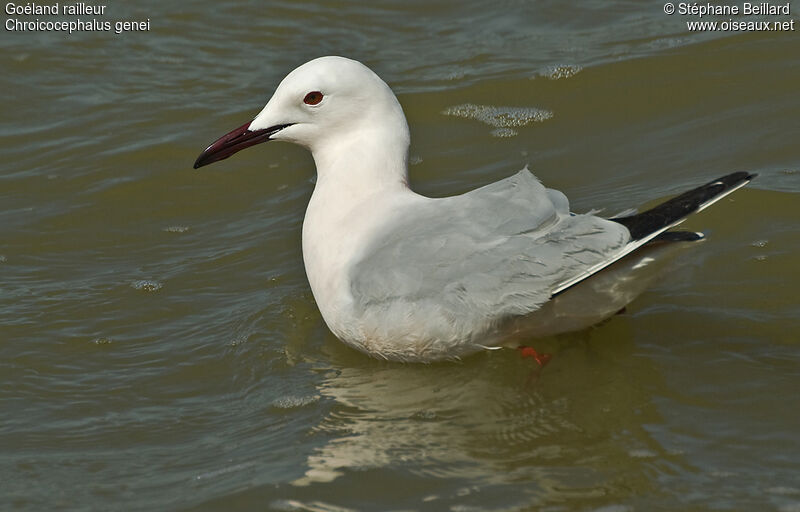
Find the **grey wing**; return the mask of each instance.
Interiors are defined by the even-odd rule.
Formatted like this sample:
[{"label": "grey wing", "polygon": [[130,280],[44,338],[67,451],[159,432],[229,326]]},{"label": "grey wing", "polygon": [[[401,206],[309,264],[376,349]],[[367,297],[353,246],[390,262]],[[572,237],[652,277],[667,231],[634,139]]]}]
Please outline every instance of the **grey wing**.
[{"label": "grey wing", "polygon": [[[445,331],[456,324],[469,331],[475,327],[463,323],[466,317],[480,324],[490,325],[510,317],[533,312],[546,302],[559,284],[614,256],[630,239],[625,226],[593,216],[569,214],[566,197],[559,192],[545,189],[529,171],[524,170],[514,176],[459,196],[433,200],[409,212],[388,230],[386,235],[365,251],[352,275],[351,288],[356,309],[376,319],[382,314],[403,315],[411,320],[415,315],[424,316],[432,329]],[[430,316],[435,316],[440,320],[431,322]]]}]

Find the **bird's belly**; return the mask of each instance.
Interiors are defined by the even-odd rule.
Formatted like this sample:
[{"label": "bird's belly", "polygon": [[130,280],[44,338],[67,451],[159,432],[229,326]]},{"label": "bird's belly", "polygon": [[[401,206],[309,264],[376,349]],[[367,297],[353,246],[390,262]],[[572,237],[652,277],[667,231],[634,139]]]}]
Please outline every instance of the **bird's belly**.
[{"label": "bird's belly", "polygon": [[457,359],[488,348],[475,340],[483,339],[489,329],[468,318],[453,321],[434,307],[416,304],[395,303],[366,309],[351,317],[351,322],[342,330],[328,324],[337,336],[345,343],[373,357],[394,361],[411,362],[429,362]]}]

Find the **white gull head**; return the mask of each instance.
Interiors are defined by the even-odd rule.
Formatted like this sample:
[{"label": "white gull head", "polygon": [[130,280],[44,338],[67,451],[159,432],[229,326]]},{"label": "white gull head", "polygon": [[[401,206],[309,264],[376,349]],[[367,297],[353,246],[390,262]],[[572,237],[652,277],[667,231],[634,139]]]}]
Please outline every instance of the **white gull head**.
[{"label": "white gull head", "polygon": [[314,156],[319,179],[327,180],[332,172],[342,172],[337,178],[355,183],[367,178],[369,186],[379,185],[383,182],[407,182],[406,160],[410,136],[403,110],[389,86],[367,67],[357,61],[337,56],[326,56],[309,61],[288,74],[279,85],[263,110],[250,122],[229,133],[210,146],[197,160],[195,168],[226,158],[246,147],[269,140],[287,141],[306,147]]},{"label": "white gull head", "polygon": [[304,146],[313,152],[323,151],[328,147],[340,148],[342,143],[353,138],[363,137],[367,131],[382,136],[382,145],[391,144],[407,149],[409,141],[408,127],[401,107],[389,86],[367,67],[357,61],[341,57],[329,56],[318,58],[306,63],[289,73],[279,85],[271,99],[250,125],[250,130],[268,129],[276,125],[290,125],[271,136],[272,140],[284,140]]}]

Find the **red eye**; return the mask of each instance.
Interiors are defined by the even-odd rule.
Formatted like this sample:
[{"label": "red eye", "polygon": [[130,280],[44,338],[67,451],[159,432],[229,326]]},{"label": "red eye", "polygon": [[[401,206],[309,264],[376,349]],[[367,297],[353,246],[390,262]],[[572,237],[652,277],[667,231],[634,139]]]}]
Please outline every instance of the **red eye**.
[{"label": "red eye", "polygon": [[305,104],[312,105],[316,105],[320,103],[323,98],[323,94],[318,91],[312,91],[307,94],[303,100]]}]

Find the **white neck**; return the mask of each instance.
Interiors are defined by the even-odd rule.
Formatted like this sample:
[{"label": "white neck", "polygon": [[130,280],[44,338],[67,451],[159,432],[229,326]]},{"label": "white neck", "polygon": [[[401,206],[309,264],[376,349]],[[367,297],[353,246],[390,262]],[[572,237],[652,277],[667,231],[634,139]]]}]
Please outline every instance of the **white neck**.
[{"label": "white neck", "polygon": [[347,323],[342,319],[349,302],[349,266],[358,260],[358,254],[367,247],[382,224],[392,220],[403,205],[420,197],[408,189],[407,167],[408,130],[403,117],[403,130],[390,130],[392,126],[341,133],[311,148],[317,169],[317,182],[306,212],[303,227],[303,255],[307,276],[319,308],[330,327],[336,331],[337,326]]},{"label": "white neck", "polygon": [[327,199],[334,200],[337,204],[353,206],[373,194],[388,190],[408,187],[407,160],[407,142],[402,140],[387,144],[381,134],[376,131],[358,131],[351,134],[344,140],[340,137],[328,144],[321,144],[312,150],[317,170],[317,180],[315,192],[327,189],[336,190],[337,194]]}]

